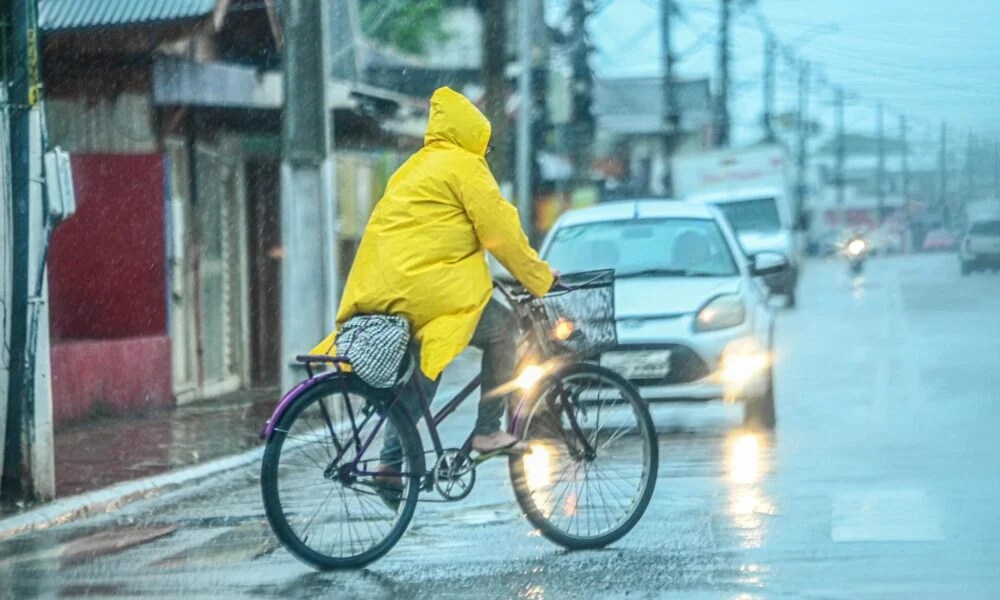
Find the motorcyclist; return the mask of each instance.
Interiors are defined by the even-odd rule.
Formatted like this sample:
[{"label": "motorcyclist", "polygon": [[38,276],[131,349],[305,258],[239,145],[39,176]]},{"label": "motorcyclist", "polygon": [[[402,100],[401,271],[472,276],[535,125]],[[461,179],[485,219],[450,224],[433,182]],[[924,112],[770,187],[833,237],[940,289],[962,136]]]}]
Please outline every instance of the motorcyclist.
[{"label": "motorcyclist", "polygon": [[[501,395],[487,400],[485,392],[507,383],[514,377],[518,325],[511,311],[492,297],[493,286],[485,252],[490,251],[534,296],[544,295],[554,284],[555,274],[530,246],[521,226],[516,208],[503,198],[485,159],[491,133],[490,123],[466,97],[444,86],[433,93],[423,148],[408,159],[390,178],[385,193],[373,211],[348,278],[337,316],[337,327],[358,314],[393,314],[405,317],[411,325],[420,356],[419,382],[432,398],[442,371],[470,343],[482,350],[482,398],[471,447],[479,453],[524,449],[517,439],[499,428],[506,401]],[[379,471],[392,477],[401,458],[400,443],[392,431],[387,431]],[[312,354],[334,354],[335,331],[312,350]],[[411,391],[403,401],[416,420],[421,412]]]}]

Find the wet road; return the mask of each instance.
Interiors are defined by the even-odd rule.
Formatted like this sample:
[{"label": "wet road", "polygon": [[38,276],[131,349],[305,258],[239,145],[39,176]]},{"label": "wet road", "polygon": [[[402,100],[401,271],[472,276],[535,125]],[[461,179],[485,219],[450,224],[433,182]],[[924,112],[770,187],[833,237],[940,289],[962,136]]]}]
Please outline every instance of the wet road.
[{"label": "wet road", "polygon": [[[872,260],[861,278],[850,279],[843,263],[813,262],[805,273],[798,310],[779,315],[776,375],[779,427],[773,436],[740,431],[740,408],[716,405],[655,407],[654,415],[661,432],[661,464],[656,492],[645,518],[629,536],[604,551],[566,553],[534,534],[515,504],[502,461],[485,463],[471,497],[458,504],[421,504],[409,531],[392,552],[367,570],[351,573],[315,573],[277,546],[262,518],[256,466],[229,473],[188,490],[127,506],[119,512],[0,542],[0,596],[223,596],[371,598],[415,597],[554,598],[1000,598],[1000,480],[996,440],[1000,425],[1000,276],[983,274],[961,279],[952,254]],[[472,363],[464,360],[457,370],[469,372]],[[447,435],[460,442],[461,426]],[[471,402],[461,416],[469,422]]]}]

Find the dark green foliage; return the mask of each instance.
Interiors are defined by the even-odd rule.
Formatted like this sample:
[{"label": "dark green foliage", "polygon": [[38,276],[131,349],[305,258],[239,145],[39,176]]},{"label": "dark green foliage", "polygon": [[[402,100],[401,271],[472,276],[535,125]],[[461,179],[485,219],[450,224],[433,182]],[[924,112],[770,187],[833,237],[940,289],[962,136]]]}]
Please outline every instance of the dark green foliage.
[{"label": "dark green foliage", "polygon": [[445,38],[442,23],[444,0],[362,0],[360,4],[362,26],[365,34],[378,41],[383,42],[401,51],[416,54],[422,54],[431,42]]}]

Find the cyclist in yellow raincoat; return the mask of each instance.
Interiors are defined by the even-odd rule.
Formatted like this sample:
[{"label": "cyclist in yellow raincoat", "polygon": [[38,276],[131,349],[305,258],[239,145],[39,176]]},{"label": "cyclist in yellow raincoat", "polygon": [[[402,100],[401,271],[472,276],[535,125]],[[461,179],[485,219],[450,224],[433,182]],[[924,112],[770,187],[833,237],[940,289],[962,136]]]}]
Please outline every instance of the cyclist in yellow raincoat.
[{"label": "cyclist in yellow raincoat", "polygon": [[[554,283],[554,274],[530,246],[521,228],[517,210],[503,198],[485,159],[491,133],[490,123],[466,97],[444,86],[433,93],[423,148],[407,160],[390,178],[385,193],[373,211],[347,281],[337,317],[338,326],[357,314],[390,314],[404,316],[411,324],[419,348],[424,387],[432,398],[440,373],[470,342],[483,350],[482,390],[487,391],[512,380],[514,372],[517,324],[509,310],[491,297],[493,289],[485,252],[490,251],[533,295],[544,295]],[[481,402],[472,448],[484,453],[516,446],[517,440],[499,428],[505,402],[500,398]],[[383,467],[392,464],[399,448],[394,435],[388,437],[382,456]],[[328,354],[334,351],[335,331],[312,350],[312,354]],[[417,414],[410,399],[411,414]]]}]

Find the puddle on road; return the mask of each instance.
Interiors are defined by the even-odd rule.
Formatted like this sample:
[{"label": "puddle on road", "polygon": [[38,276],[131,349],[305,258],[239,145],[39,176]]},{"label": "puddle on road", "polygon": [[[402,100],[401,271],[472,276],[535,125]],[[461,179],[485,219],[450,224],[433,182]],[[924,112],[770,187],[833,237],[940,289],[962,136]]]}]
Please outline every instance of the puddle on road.
[{"label": "puddle on road", "polygon": [[468,508],[454,511],[441,515],[441,519],[450,523],[456,523],[468,525],[476,525],[499,524],[518,520],[521,516],[520,510],[514,505],[504,505],[500,507],[490,507]]},{"label": "puddle on road", "polygon": [[272,553],[281,546],[265,522],[259,520],[255,520],[225,531],[203,543],[174,554],[153,563],[152,567],[167,568],[216,565],[231,563],[245,563]]},{"label": "puddle on road", "polygon": [[108,596],[133,596],[120,585],[100,582],[74,583],[66,581],[65,572],[72,567],[92,560],[122,552],[163,538],[172,534],[178,527],[171,525],[118,528],[95,528],[76,531],[69,535],[38,534],[15,540],[0,547],[0,597]]}]

